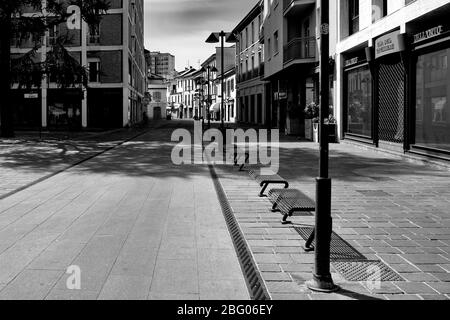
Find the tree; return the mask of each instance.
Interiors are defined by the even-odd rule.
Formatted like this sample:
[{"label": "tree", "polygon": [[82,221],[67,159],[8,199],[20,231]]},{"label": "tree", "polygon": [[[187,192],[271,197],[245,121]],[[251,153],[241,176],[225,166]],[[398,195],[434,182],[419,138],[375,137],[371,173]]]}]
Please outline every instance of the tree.
[{"label": "tree", "polygon": [[[87,86],[87,69],[69,54],[64,45],[67,40],[67,35],[58,36],[52,44],[44,62],[36,60],[36,53],[42,45],[46,32],[59,25],[68,21],[75,24],[83,19],[91,28],[95,28],[101,20],[101,16],[108,10],[110,3],[106,0],[1,0],[0,5],[0,109],[1,137],[14,137],[14,111],[11,104],[11,91],[14,83],[23,88],[41,87],[42,79],[49,77],[61,87],[68,87],[82,84]],[[10,46],[18,44],[27,39],[31,40],[34,47],[27,53],[13,60]],[[34,14],[23,14],[26,9]]]}]

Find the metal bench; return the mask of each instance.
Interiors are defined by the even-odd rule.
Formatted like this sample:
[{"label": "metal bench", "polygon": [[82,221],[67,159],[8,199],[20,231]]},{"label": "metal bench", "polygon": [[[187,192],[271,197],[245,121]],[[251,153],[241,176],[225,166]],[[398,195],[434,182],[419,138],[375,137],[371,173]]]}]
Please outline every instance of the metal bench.
[{"label": "metal bench", "polygon": [[[228,146],[224,147],[224,154],[228,155],[228,154],[232,153],[233,154],[233,158],[234,166],[238,166],[239,159],[239,155],[241,154],[238,149],[238,146],[234,145],[230,146],[229,144]],[[242,170],[246,162],[248,162],[250,155],[248,151],[245,151],[244,154],[245,158],[243,163],[240,166],[239,171],[243,171]]]},{"label": "metal bench", "polygon": [[282,221],[283,224],[291,223],[287,219],[288,217],[293,215],[294,212],[300,212],[315,211],[315,202],[299,190],[295,189],[271,189],[268,194],[269,200],[273,203],[272,211],[281,211],[284,215]]},{"label": "metal bench", "polygon": [[283,184],[285,189],[289,188],[289,183],[284,179],[278,175],[277,174],[269,175],[261,175],[257,173],[257,172],[253,170],[249,170],[249,174],[252,178],[258,182],[258,183],[262,188],[259,194],[260,197],[265,197],[264,193],[267,188],[270,184]]}]

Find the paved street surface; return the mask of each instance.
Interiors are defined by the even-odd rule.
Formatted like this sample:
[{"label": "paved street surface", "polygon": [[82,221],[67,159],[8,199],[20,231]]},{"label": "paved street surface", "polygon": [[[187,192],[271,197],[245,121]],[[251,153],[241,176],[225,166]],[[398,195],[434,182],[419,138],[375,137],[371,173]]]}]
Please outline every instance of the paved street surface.
[{"label": "paved street surface", "polygon": [[33,133],[21,132],[17,133],[15,139],[0,139],[0,199],[1,199],[18,190],[47,177],[55,173],[68,168],[77,163],[115,146],[123,142],[140,134],[142,129],[124,129],[100,133],[71,133],[67,134],[55,133]]},{"label": "paved street surface", "polygon": [[[1,200],[0,207],[0,299],[230,299],[248,299],[249,295],[207,167],[175,167],[170,160],[171,147],[170,136],[177,123],[162,129],[150,129],[148,133],[90,160]],[[14,165],[13,173],[17,170],[25,182],[39,176],[40,166],[47,172],[56,169],[39,161],[32,163],[36,155],[27,153],[22,161]],[[66,285],[72,274],[66,274],[67,267],[77,265],[81,271],[81,290],[69,290]],[[34,151],[40,155],[38,145]],[[17,187],[23,181],[17,180]]]},{"label": "paved street surface", "polygon": [[[96,138],[65,142],[62,147],[56,143],[41,143],[28,139],[26,144],[2,140],[1,167],[3,197],[0,201],[0,299],[249,299],[248,289],[220,206],[208,167],[203,165],[173,166],[170,156],[174,143],[169,141],[172,131],[180,126],[192,129],[192,122],[163,121],[136,138],[121,145],[116,145],[142,132],[113,133],[95,142]],[[258,197],[259,187],[247,174],[231,166],[214,166],[270,296],[275,299],[449,299],[450,292],[450,171],[405,161],[397,157],[344,144],[331,145],[331,174],[333,178],[333,230],[367,260],[379,260],[398,274],[403,281],[386,281],[376,288],[366,281],[349,281],[332,266],[333,277],[343,290],[332,294],[314,294],[306,288],[305,281],[311,278],[314,254],[302,251],[303,240],[293,227],[313,227],[314,215],[291,217],[292,225],[280,225],[281,214],[270,211],[271,205],[267,199]],[[280,175],[314,199],[318,160],[318,145],[283,137],[280,152]],[[78,266],[81,271],[81,290],[68,290],[67,281],[72,275],[65,272],[69,266]],[[65,168],[108,147],[116,147],[78,165],[24,188],[33,182]],[[68,144],[87,146],[88,152],[77,152],[77,158],[61,156]]]}]

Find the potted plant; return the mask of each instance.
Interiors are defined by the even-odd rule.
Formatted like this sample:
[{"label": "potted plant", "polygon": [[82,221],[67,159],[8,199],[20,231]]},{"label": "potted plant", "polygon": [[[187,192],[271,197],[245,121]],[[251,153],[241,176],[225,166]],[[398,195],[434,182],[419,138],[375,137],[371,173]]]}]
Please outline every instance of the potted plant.
[{"label": "potted plant", "polygon": [[314,141],[314,138],[316,134],[318,137],[319,110],[319,107],[315,102],[311,102],[311,103],[307,105],[304,111],[305,119],[305,137],[307,140]]}]

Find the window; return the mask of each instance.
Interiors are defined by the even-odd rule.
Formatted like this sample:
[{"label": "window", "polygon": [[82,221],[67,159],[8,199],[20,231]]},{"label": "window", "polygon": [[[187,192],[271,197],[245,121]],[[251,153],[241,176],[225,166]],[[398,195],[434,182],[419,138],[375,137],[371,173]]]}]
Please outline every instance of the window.
[{"label": "window", "polygon": [[356,69],[347,72],[347,123],[346,132],[349,133],[368,137],[372,137],[372,79],[368,66]]},{"label": "window", "polygon": [[268,58],[270,59],[272,55],[271,39],[269,37],[268,39],[268,43],[267,41],[268,45]]},{"label": "window", "polygon": [[53,27],[49,29],[49,45],[51,46],[55,45],[58,37],[58,27],[59,26],[55,25]]},{"label": "window", "polygon": [[349,34],[351,35],[359,31],[359,0],[349,0]]},{"label": "window", "polygon": [[387,0],[372,0],[372,22],[375,22],[387,15]]},{"label": "window", "polygon": [[248,28],[246,28],[245,31],[245,38],[246,48],[250,47],[249,46],[249,41],[248,32]]},{"label": "window", "polygon": [[277,30],[274,34],[274,54],[277,54],[279,51],[279,41],[278,32]]},{"label": "window", "polygon": [[416,105],[415,144],[427,147],[450,151],[450,106],[449,102],[450,82],[450,72],[448,62],[450,55],[450,48],[438,51],[419,56],[416,67]]},{"label": "window", "polygon": [[257,71],[255,67],[255,58],[253,55],[251,59],[252,76],[252,77],[256,77],[257,75],[256,71]]},{"label": "window", "polygon": [[162,98],[161,92],[154,92],[154,96],[153,97],[155,102],[160,102]]},{"label": "window", "polygon": [[252,45],[255,41],[255,37],[254,39],[255,33],[254,22],[252,22],[251,25],[251,34],[252,32],[251,39],[251,43]]},{"label": "window", "polygon": [[96,83],[100,82],[100,60],[98,59],[90,59],[88,60],[89,70],[89,82],[93,82]]},{"label": "window", "polygon": [[94,24],[89,26],[89,36],[88,41],[89,39],[89,44],[99,44],[100,42],[100,25],[98,24]]}]

